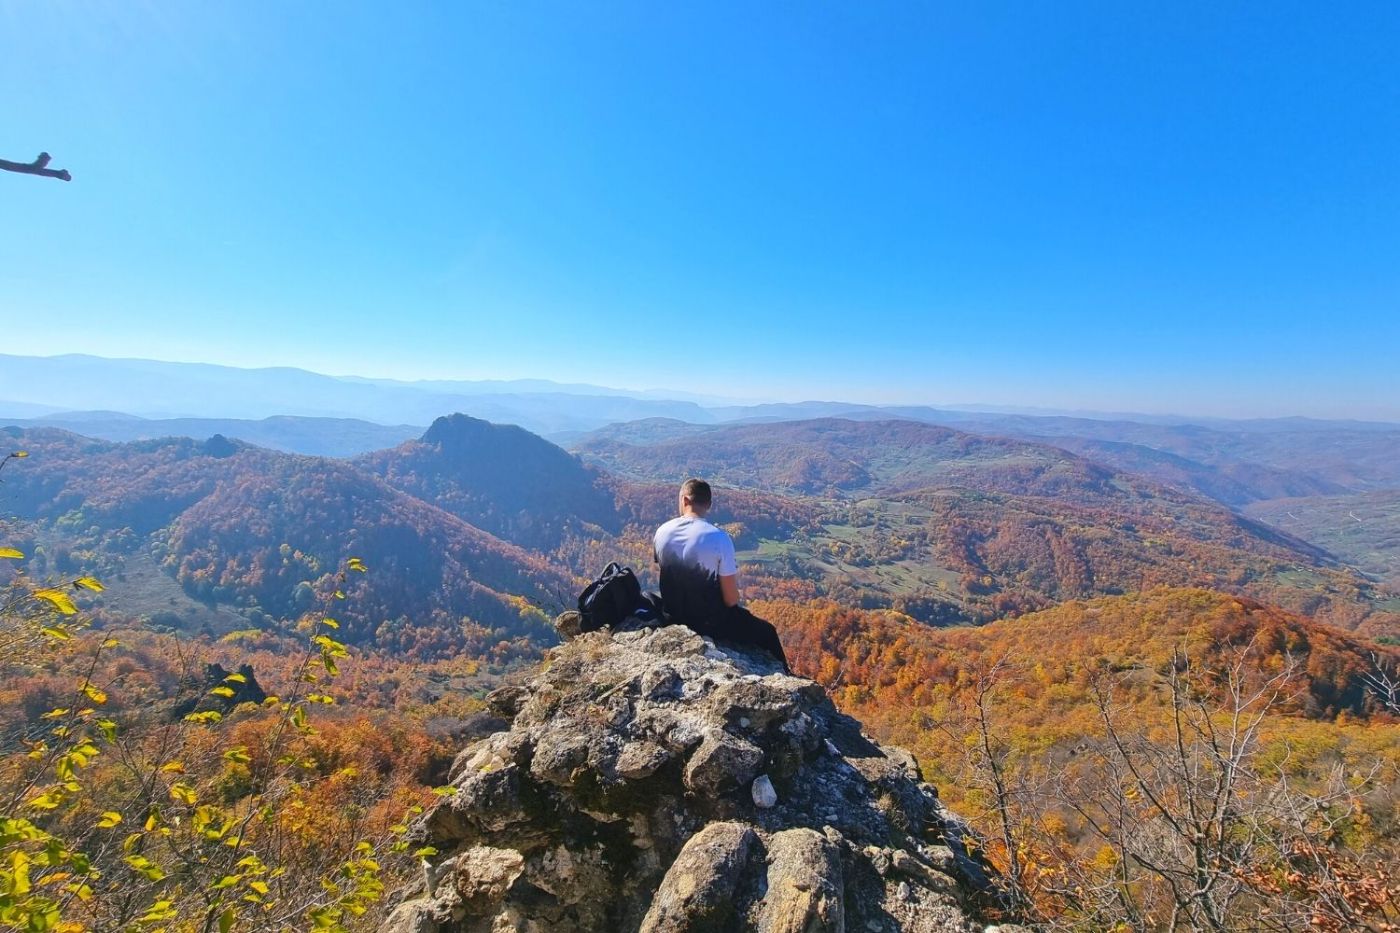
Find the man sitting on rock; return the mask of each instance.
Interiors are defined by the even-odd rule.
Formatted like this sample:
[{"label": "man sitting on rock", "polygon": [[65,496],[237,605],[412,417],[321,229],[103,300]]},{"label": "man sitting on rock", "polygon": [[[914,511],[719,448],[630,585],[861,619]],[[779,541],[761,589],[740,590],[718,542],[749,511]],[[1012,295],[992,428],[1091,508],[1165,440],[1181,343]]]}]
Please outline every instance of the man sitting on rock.
[{"label": "man sitting on rock", "polygon": [[702,635],[733,644],[756,646],[769,652],[790,672],[778,635],[771,624],[756,617],[741,605],[734,544],[726,532],[704,519],[712,504],[712,490],[706,481],[691,478],[682,485],[679,496],[680,516],[663,524],[654,535],[654,558],[659,567],[662,602],[669,622],[686,625]]}]

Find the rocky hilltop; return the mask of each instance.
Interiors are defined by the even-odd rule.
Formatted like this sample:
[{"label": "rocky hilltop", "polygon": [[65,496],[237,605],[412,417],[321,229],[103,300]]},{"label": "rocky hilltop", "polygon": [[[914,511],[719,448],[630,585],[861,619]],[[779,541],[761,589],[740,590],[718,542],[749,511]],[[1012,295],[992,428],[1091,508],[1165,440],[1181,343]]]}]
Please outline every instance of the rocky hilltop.
[{"label": "rocky hilltop", "polygon": [[554,650],[532,683],[498,689],[488,700],[512,726],[464,748],[454,764],[451,794],[425,813],[411,830],[415,845],[431,847],[422,879],[396,896],[385,928],[395,933],[711,931],[918,931],[981,931],[976,909],[989,880],[963,843],[967,830],[941,803],[909,752],[872,743],[854,719],[838,712],[816,682],[782,674],[767,656],[715,644],[681,626],[659,629],[585,634]]}]

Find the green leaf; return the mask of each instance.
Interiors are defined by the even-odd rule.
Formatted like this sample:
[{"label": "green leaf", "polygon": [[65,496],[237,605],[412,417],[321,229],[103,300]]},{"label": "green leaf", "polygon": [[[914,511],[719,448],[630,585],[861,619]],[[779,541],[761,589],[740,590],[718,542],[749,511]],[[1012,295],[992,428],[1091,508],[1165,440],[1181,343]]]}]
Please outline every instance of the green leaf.
[{"label": "green leaf", "polygon": [[[138,922],[145,923],[155,923],[166,920],[178,919],[179,913],[174,909],[172,900],[159,900],[151,907],[146,914],[139,918]],[[158,867],[152,866],[147,870],[142,870],[142,874],[154,881],[159,881],[165,877]],[[160,874],[159,878],[150,876],[150,869]]]},{"label": "green leaf", "polygon": [[219,918],[219,933],[229,933],[233,928],[235,920],[234,910],[230,908],[221,914]]},{"label": "green leaf", "polygon": [[135,871],[151,881],[162,881],[166,876],[165,871],[143,856],[139,855],[130,855],[125,858],[126,863]]}]

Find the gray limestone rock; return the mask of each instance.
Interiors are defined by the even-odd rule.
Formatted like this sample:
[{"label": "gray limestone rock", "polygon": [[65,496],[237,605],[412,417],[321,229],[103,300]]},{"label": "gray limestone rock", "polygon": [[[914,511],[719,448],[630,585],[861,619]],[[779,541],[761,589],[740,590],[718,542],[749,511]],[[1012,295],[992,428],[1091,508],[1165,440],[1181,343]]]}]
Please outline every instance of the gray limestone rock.
[{"label": "gray limestone rock", "polygon": [[714,794],[723,793],[748,784],[754,779],[764,759],[763,750],[749,741],[720,730],[713,730],[706,735],[688,762],[684,776],[686,787],[699,794]]},{"label": "gray limestone rock", "polygon": [[662,880],[640,927],[641,933],[696,933],[731,929],[735,908],[733,896],[745,871],[750,853],[757,839],[753,830],[744,824],[733,822],[719,822],[710,824],[692,836],[681,850]]},{"label": "gray limestone rock", "polygon": [[859,723],[837,711],[818,684],[780,672],[768,656],[716,644],[681,626],[582,633],[558,647],[530,682],[491,693],[488,703],[511,727],[469,743],[453,762],[451,795],[439,800],[411,826],[409,840],[437,851],[427,862],[424,880],[397,893],[381,926],[393,933],[567,933],[729,930],[759,933],[877,930],[947,933],[980,931],[973,905],[989,879],[961,820],[944,808],[908,753],[882,747],[864,735]]},{"label": "gray limestone rock", "polygon": [[822,834],[810,829],[800,828],[776,832],[768,843],[767,892],[759,910],[756,929],[762,933],[842,933],[845,929],[844,884],[839,850]]}]

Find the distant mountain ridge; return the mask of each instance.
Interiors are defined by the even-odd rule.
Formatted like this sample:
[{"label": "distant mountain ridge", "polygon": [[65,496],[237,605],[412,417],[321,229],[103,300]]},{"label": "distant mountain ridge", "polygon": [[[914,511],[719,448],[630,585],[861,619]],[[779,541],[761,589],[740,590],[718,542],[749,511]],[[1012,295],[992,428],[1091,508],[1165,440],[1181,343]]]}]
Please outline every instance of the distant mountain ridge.
[{"label": "distant mountain ridge", "polygon": [[230,418],[255,420],[278,415],[361,419],[386,424],[427,424],[445,412],[467,411],[497,423],[519,423],[537,432],[593,429],[612,422],[657,416],[713,421],[705,409],[691,401],[633,397],[618,390],[584,386],[596,394],[573,393],[558,385],[547,391],[503,391],[496,385],[464,383],[406,383],[335,377],[288,367],[252,369],[213,365],[83,356],[27,357],[0,354],[0,380],[12,402],[27,408],[15,413],[0,410],[0,416],[33,416],[35,404],[61,410],[115,410],[150,418]]},{"label": "distant mountain ridge", "polygon": [[[93,438],[154,443],[164,436],[204,439],[216,434],[272,450],[358,459],[357,466],[503,541],[550,555],[566,543],[574,572],[593,572],[602,542],[669,510],[675,482],[697,472],[746,492],[729,518],[770,569],[813,567],[828,581],[846,577],[864,599],[903,599],[962,579],[954,615],[923,599],[905,607],[922,619],[986,619],[990,613],[1043,606],[1043,600],[1113,591],[1103,579],[1116,581],[1130,564],[1139,568],[1113,587],[1145,581],[1180,584],[1194,581],[1185,570],[1187,553],[1198,554],[1206,584],[1265,586],[1261,599],[1284,598],[1266,581],[1283,580],[1289,608],[1303,609],[1309,589],[1332,609],[1376,583],[1394,585],[1397,552],[1389,507],[1364,512],[1365,527],[1336,507],[1346,497],[1400,492],[1400,424],[1270,418],[1233,421],[1133,415],[1130,419],[1050,413],[1000,413],[978,407],[876,406],[836,401],[728,405],[698,396],[690,401],[547,380],[411,381],[335,377],[290,368],[248,369],[85,357],[31,358],[0,355],[0,379],[30,394],[8,403],[32,417],[1,423],[56,426]],[[484,433],[456,455],[413,424],[434,423],[443,410],[464,412]],[[195,407],[213,399],[234,409],[281,412],[267,417],[150,419],[140,405]],[[1298,573],[1242,563],[1224,541],[1305,555]],[[834,517],[825,501],[870,498],[879,506],[858,527]],[[1170,541],[1186,526],[1204,529],[1200,539],[1153,551],[1146,528],[1160,527]],[[540,436],[574,449],[608,476],[593,475]],[[1316,556],[1325,552],[1370,578],[1354,585],[1340,567]],[[1274,505],[1317,501],[1299,522]],[[923,529],[917,545],[895,527],[900,523]],[[1004,582],[988,589],[972,580],[987,577]],[[1105,555],[1137,554],[1127,565]],[[1266,519],[1281,533],[1237,513]],[[330,417],[325,412],[354,412],[355,418]],[[933,565],[919,546],[938,551]],[[930,537],[928,527],[956,529]],[[1348,627],[1361,621],[1353,616],[1337,619]],[[1400,604],[1377,597],[1393,613]]]},{"label": "distant mountain ridge", "polygon": [[419,425],[383,425],[358,419],[326,418],[280,415],[261,419],[205,418],[152,419],[114,412],[66,412],[27,419],[12,419],[10,423],[22,427],[55,427],[88,437],[119,442],[175,437],[204,438],[218,434],[274,450],[318,456],[349,457],[393,446],[405,440],[419,436],[425,429]]},{"label": "distant mountain ridge", "polygon": [[148,418],[219,418],[258,419],[279,415],[362,419],[385,424],[426,424],[446,412],[461,411],[499,423],[516,423],[543,435],[590,431],[612,423],[664,416],[702,424],[749,420],[788,421],[837,416],[860,420],[906,419],[953,426],[984,433],[1020,433],[1040,423],[1125,422],[1156,428],[1195,426],[1248,433],[1305,432],[1309,431],[1400,432],[1400,423],[1324,420],[1296,417],[1233,420],[1215,417],[1098,412],[1067,412],[1011,406],[874,404],[828,400],[793,402],[750,402],[669,389],[632,390],[544,379],[482,380],[431,379],[414,381],[358,376],[332,376],[290,367],[244,368],[211,364],[108,358],[77,354],[37,357],[0,354],[0,383],[6,384],[6,401],[0,401],[0,418],[24,418],[98,409],[116,410]]}]

